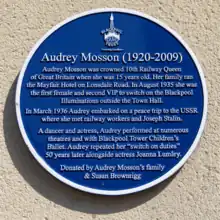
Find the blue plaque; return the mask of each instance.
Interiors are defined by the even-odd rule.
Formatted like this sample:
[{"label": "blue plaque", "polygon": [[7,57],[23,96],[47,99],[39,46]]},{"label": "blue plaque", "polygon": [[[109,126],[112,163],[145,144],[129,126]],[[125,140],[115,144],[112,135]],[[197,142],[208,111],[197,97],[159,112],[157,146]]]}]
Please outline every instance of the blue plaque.
[{"label": "blue plaque", "polygon": [[41,39],[36,44],[26,59],[18,80],[16,95],[16,110],[18,122],[22,135],[29,149],[38,162],[50,173],[61,181],[77,189],[96,194],[111,195],[119,195],[137,192],[153,186],[168,178],[178,170],[186,161],[197,145],[204,127],[207,111],[207,92],[203,73],[195,55],[178,34],[157,20],[136,11],[121,9],[97,9],[70,18],[54,27]]}]

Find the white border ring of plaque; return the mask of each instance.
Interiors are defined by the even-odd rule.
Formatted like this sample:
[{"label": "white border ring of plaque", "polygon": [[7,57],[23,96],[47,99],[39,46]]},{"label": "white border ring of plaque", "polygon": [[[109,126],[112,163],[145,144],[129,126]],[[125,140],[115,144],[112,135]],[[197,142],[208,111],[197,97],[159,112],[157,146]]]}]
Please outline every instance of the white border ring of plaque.
[{"label": "white border ring of plaque", "polygon": [[[23,66],[18,79],[16,91],[16,113],[19,127],[24,140],[30,151],[34,157],[41,165],[45,169],[51,174],[62,182],[70,186],[83,191],[95,194],[108,195],[122,195],[129,194],[141,191],[147,189],[156,185],[168,178],[178,171],[184,164],[189,157],[195,149],[198,144],[200,138],[202,134],[204,128],[207,115],[207,106],[208,100],[207,93],[207,89],[203,72],[198,61],[196,57],[192,51],[189,47],[177,33],[166,25],[154,18],[150,16],[143,13],[128,9],[112,8],[102,8],[100,9],[90,10],[71,17],[60,23],[55,26],[42,37],[36,44],[32,49],[27,58]],[[57,173],[51,168],[47,165],[45,161],[38,155],[31,143],[25,131],[21,116],[20,105],[20,96],[22,81],[27,67],[31,59],[35,52],[44,40],[49,36],[55,31],[65,24],[69,22],[84,16],[103,12],[122,12],[130,14],[139,16],[147,19],[161,26],[170,33],[183,45],[190,55],[194,62],[199,72],[201,81],[202,82],[204,101],[204,107],[203,114],[199,130],[191,146],[188,151],[180,161],[169,171],[159,178],[151,182],[144,185],[138,187],[125,190],[118,190],[114,191],[100,190],[82,186],[78,184],[74,183],[63,177]]]}]

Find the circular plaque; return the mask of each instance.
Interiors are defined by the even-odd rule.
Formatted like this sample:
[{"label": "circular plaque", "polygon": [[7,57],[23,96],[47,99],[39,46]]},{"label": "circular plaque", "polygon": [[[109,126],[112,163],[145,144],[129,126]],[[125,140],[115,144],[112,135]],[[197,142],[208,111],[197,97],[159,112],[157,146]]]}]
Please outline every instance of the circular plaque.
[{"label": "circular plaque", "polygon": [[22,135],[29,149],[37,161],[50,173],[61,181],[75,188],[91,193],[107,195],[121,195],[137,192],[153,186],[168,178],[182,166],[196,147],[204,127],[207,110],[207,93],[204,77],[200,66],[194,54],[178,34],[154,18],[135,11],[122,9],[97,9],[72,17],[57,25],[38,41],[26,59],[18,80],[16,95],[16,110],[18,122]]}]

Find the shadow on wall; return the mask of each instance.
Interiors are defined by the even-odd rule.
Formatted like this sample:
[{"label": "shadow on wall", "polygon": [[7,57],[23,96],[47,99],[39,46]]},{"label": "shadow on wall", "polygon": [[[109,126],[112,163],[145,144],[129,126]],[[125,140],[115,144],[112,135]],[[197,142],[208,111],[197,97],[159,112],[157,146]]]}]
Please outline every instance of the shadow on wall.
[{"label": "shadow on wall", "polygon": [[16,79],[9,91],[6,102],[4,112],[4,133],[7,147],[13,162],[15,166],[26,181],[38,192],[46,198],[60,205],[70,209],[82,212],[94,214],[103,214],[119,212],[135,207],[148,201],[160,193],[172,180],[174,176],[154,187],[150,189],[134,194],[122,196],[109,196],[111,197],[90,194],[76,190],[62,183],[44,170],[32,156],[24,142],[19,130],[16,117],[15,108],[15,92],[17,79]]}]

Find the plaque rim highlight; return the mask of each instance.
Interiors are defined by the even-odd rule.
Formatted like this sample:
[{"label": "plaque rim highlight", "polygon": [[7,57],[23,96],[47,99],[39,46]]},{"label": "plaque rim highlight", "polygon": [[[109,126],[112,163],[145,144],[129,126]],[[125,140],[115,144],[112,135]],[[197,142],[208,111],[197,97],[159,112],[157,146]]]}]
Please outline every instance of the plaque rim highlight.
[{"label": "plaque rim highlight", "polygon": [[[195,55],[188,45],[177,32],[167,26],[167,25],[153,17],[141,12],[135,10],[118,8],[99,8],[97,9],[90,10],[70,17],[58,24],[51,28],[44,36],[40,38],[31,50],[26,59],[24,63],[17,82],[15,101],[16,109],[16,114],[19,127],[21,133],[26,145],[35,159],[39,162],[41,166],[57,179],[66,184],[76,189],[90,193],[94,194],[107,195],[112,196],[129,194],[138,192],[147,189],[156,185],[160,183],[168,178],[177,172],[184,164],[196,148],[198,144],[205,126],[206,118],[207,118],[208,98],[207,89],[204,75],[201,67]],[[21,115],[20,106],[20,96],[22,83],[25,72],[28,65],[33,55],[43,42],[46,39],[54,32],[61,27],[67,23],[79,18],[89,15],[104,12],[117,12],[126,13],[144,18],[149,20],[162,27],[171,34],[180,42],[190,55],[199,72],[201,83],[202,83],[204,106],[202,118],[198,132],[191,146],[188,151],[183,157],[175,166],[162,176],[151,182],[138,187],[128,189],[124,190],[101,190],[83,186],[75,183],[65,178],[56,172],[46,163],[44,159],[39,156],[35,149],[32,145],[25,131]]]}]

